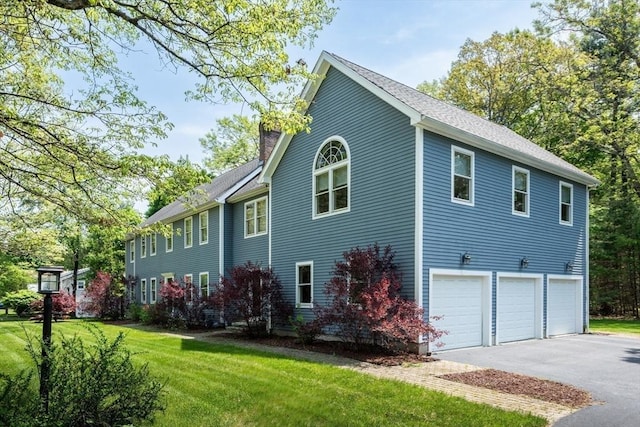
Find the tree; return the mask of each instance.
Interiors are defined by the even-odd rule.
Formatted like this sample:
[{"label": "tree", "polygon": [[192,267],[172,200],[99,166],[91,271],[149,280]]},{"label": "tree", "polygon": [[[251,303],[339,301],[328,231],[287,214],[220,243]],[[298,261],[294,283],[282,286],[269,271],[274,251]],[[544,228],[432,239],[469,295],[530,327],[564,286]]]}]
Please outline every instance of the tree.
[{"label": "tree", "polygon": [[313,309],[316,316],[315,325],[337,331],[337,335],[348,345],[352,346],[357,350],[370,341],[375,345],[392,349],[398,344],[406,345],[416,342],[422,335],[432,342],[441,337],[443,333],[424,321],[424,311],[413,301],[408,300],[400,295],[401,283],[397,265],[393,261],[395,254],[389,245],[382,250],[375,244],[364,249],[354,248],[344,253],[342,261],[336,261],[332,278],[324,289],[329,303],[325,306],[318,305]]},{"label": "tree", "polygon": [[18,261],[0,252],[0,299],[8,293],[14,292],[19,290],[26,289],[28,284],[35,280],[33,270],[30,269],[28,265],[23,262]]},{"label": "tree", "polygon": [[82,303],[82,310],[100,318],[119,319],[124,316],[124,295],[125,289],[124,285],[107,273],[98,271],[93,279],[86,288],[85,293],[85,299]]},{"label": "tree", "polygon": [[200,141],[202,147],[205,153],[209,154],[204,159],[204,164],[214,175],[218,175],[228,170],[246,163],[258,157],[259,147],[259,122],[257,119],[239,115],[235,115],[230,118],[226,118],[218,119],[216,128],[207,133]]},{"label": "tree", "polygon": [[[0,181],[0,192],[11,214],[20,214],[24,206],[47,202],[90,223],[103,224],[119,220],[113,198],[135,199],[146,185],[159,182],[170,165],[167,158],[153,158],[136,153],[148,142],[163,138],[171,127],[164,114],[137,97],[134,82],[118,61],[118,53],[131,54],[141,42],[151,45],[167,69],[183,69],[196,75],[200,81],[187,94],[189,99],[217,102],[245,102],[266,121],[290,132],[305,127],[310,119],[302,114],[303,102],[295,95],[298,85],[310,75],[303,65],[290,65],[286,50],[290,46],[310,46],[320,28],[332,19],[335,10],[321,0],[272,0],[259,2],[194,0],[127,2],[112,0],[7,0],[0,4]],[[73,88],[65,83],[68,76],[76,77]]]},{"label": "tree", "polygon": [[163,207],[173,202],[181,196],[193,190],[198,186],[211,181],[212,177],[202,168],[198,165],[193,163],[187,158],[181,157],[170,171],[168,171],[165,177],[161,182],[157,183],[147,196],[149,203],[147,210],[144,217],[148,218]]},{"label": "tree", "polygon": [[41,295],[35,292],[26,289],[22,289],[17,291],[8,293],[3,296],[2,301],[4,305],[14,310],[18,316],[26,315],[29,311],[32,303],[41,299]]},{"label": "tree", "polygon": [[293,312],[292,306],[285,301],[282,292],[282,285],[274,272],[269,268],[263,268],[259,265],[248,262],[243,265],[233,267],[223,279],[219,287],[213,293],[213,299],[222,310],[227,321],[231,322],[240,320],[245,323],[247,333],[251,336],[259,336],[270,332],[268,324],[285,325]]}]

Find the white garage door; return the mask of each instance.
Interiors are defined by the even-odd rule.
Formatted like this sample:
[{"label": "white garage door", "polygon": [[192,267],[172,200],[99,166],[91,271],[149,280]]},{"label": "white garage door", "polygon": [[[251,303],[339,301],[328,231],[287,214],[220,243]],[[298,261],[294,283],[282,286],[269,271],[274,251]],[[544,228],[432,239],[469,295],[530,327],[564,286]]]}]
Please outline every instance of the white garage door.
[{"label": "white garage door", "polygon": [[432,280],[429,316],[443,316],[442,320],[434,321],[435,328],[448,331],[447,335],[443,336],[441,340],[444,344],[442,350],[483,345],[483,279],[479,277],[436,275]]},{"label": "white garage door", "polygon": [[497,340],[500,342],[506,342],[536,338],[536,322],[540,322],[540,304],[536,304],[536,280],[533,278],[524,278],[502,277],[498,280],[497,297],[497,332]]},{"label": "white garage door", "polygon": [[547,335],[551,336],[555,335],[577,333],[581,333],[582,316],[581,301],[582,297],[580,280],[568,279],[549,279],[548,288],[548,302]]}]

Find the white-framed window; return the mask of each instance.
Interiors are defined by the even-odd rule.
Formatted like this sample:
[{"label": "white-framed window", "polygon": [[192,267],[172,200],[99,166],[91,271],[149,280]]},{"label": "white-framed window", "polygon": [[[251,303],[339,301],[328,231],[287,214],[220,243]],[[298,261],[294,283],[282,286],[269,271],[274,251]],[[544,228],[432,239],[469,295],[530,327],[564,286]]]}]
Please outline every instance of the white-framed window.
[{"label": "white-framed window", "polygon": [[150,278],[150,303],[156,303],[157,299],[157,280],[154,276],[154,278]]},{"label": "white-framed window", "polygon": [[208,240],[209,211],[204,211],[199,214],[199,245],[208,244]]},{"label": "white-framed window", "polygon": [[530,174],[528,170],[513,165],[512,172],[512,185],[513,189],[512,198],[512,214],[528,217],[529,216],[530,202]]},{"label": "white-framed window", "polygon": [[141,248],[140,253],[140,257],[145,259],[147,254],[146,239],[147,241],[146,236],[142,235],[144,236],[140,236],[140,246]]},{"label": "white-framed window", "polygon": [[77,283],[77,289],[84,289],[85,287],[85,281],[83,280],[79,280]]},{"label": "white-framed window", "polygon": [[193,296],[194,291],[193,286],[193,275],[191,274],[185,274],[183,277],[185,288],[185,298],[189,301],[193,301]]},{"label": "white-framed window", "polygon": [[150,256],[155,256],[157,252],[157,233],[155,233],[150,236]]},{"label": "white-framed window", "polygon": [[452,176],[451,183],[451,197],[453,202],[474,206],[474,172],[475,165],[474,156],[474,152],[458,147],[452,145],[452,151],[451,172]]},{"label": "white-framed window", "polygon": [[324,141],[315,156],[313,172],[313,218],[346,212],[350,211],[350,156],[348,146],[343,138],[337,136],[333,136]]},{"label": "white-framed window", "polygon": [[267,234],[267,196],[244,203],[244,224],[245,238]]},{"label": "white-framed window", "polygon": [[130,251],[130,263],[134,263],[135,261],[135,237],[134,239],[130,241],[129,247]]},{"label": "white-framed window", "polygon": [[200,294],[202,299],[205,299],[209,297],[210,290],[209,289],[209,273],[207,272],[202,272],[199,274],[199,278]]},{"label": "white-framed window", "polygon": [[147,280],[145,279],[141,279],[141,302],[142,304],[146,304],[147,300]]},{"label": "white-framed window", "polygon": [[172,252],[173,250],[173,232],[174,234],[173,226],[173,222],[169,224],[170,233],[166,236],[165,240],[166,246],[166,252]]},{"label": "white-framed window", "polygon": [[184,219],[184,248],[188,248],[192,247],[193,243],[193,217],[189,217]]},{"label": "white-framed window", "polygon": [[308,308],[312,307],[313,299],[313,264],[312,260],[307,262],[300,262],[296,263],[296,306],[303,308]]},{"label": "white-framed window", "polygon": [[573,185],[564,182],[560,182],[559,189],[559,218],[560,224],[568,225],[572,225],[573,221]]}]

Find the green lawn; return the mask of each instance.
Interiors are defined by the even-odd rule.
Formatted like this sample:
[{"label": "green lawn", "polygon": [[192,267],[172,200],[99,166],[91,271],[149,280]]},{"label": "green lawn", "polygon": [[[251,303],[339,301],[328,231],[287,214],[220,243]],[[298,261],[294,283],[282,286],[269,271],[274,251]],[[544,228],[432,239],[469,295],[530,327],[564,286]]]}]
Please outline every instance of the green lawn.
[{"label": "green lawn", "polygon": [[[155,425],[162,426],[429,426],[543,426],[547,423],[541,418],[499,410],[489,406],[476,404],[404,383],[377,379],[366,375],[332,366],[291,359],[273,354],[224,345],[217,345],[145,331],[98,323],[111,338],[122,328],[127,332],[126,346],[134,352],[141,352],[135,358],[149,363],[151,373],[166,382],[167,410],[157,417]],[[0,372],[14,373],[29,364],[28,354],[23,350],[26,345],[24,328],[39,338],[42,325],[30,322],[10,321],[1,313],[0,321]],[[63,333],[68,336],[77,333],[89,340],[90,336],[80,321],[66,321],[53,324],[54,342],[57,334]]]},{"label": "green lawn", "polygon": [[640,336],[640,320],[636,319],[590,319],[589,327],[592,332],[617,333],[637,335]]}]

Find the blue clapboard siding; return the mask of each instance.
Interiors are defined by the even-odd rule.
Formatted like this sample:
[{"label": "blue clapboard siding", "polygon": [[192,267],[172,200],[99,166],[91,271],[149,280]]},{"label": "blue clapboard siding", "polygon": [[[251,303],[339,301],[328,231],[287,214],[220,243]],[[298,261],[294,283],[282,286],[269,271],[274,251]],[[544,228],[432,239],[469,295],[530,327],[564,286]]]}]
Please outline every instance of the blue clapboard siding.
[{"label": "blue clapboard siding", "polygon": [[[189,248],[184,248],[184,218],[173,222],[174,233],[173,238],[173,252],[166,252],[166,238],[161,235],[157,235],[157,252],[155,256],[150,255],[150,236],[136,236],[136,253],[135,272],[132,264],[127,262],[127,274],[143,279],[147,279],[147,287],[150,283],[150,278],[156,277],[159,284],[162,279],[162,273],[173,273],[176,280],[182,280],[185,275],[192,274],[194,284],[199,285],[199,273],[208,271],[211,282],[217,279],[219,272],[219,259],[218,255],[219,249],[219,206],[208,209],[208,244],[199,244],[200,229],[199,224],[199,212],[192,215],[193,221],[193,245]],[[146,258],[140,258],[140,238],[147,238],[147,254]],[[140,299],[139,285],[136,290],[137,298]],[[127,261],[129,254],[127,245]]]},{"label": "blue clapboard siding", "polygon": [[[413,298],[414,290],[414,171],[415,129],[409,124],[409,119],[334,69],[330,69],[309,110],[313,120],[310,133],[301,132],[293,138],[272,179],[272,266],[282,281],[286,296],[291,302],[295,301],[295,262],[313,261],[314,302],[325,302],[324,284],[329,281],[335,261],[342,259],[343,253],[357,246],[364,247],[377,242],[381,247],[391,244],[396,252],[396,262],[401,266],[404,293]],[[312,173],[316,152],[326,139],[336,135],[344,138],[349,146],[351,159],[350,212],[312,220]]]},{"label": "blue clapboard siding", "polygon": [[233,266],[242,265],[249,261],[255,264],[259,264],[265,267],[269,265],[268,253],[269,239],[268,234],[246,238],[244,235],[244,209],[245,203],[264,197],[268,193],[264,193],[259,196],[238,202],[233,204],[232,211],[232,238],[228,240],[233,248],[231,262],[227,269]]},{"label": "blue clapboard siding", "polygon": [[[564,267],[566,262],[574,261],[573,275],[584,275],[586,254],[586,204],[587,190],[585,186],[471,147],[425,131],[424,138],[424,249],[425,283],[424,303],[428,302],[428,268],[440,268],[552,274],[567,274]],[[451,144],[475,152],[475,206],[467,206],[451,202]],[[523,217],[512,214],[512,168],[514,164],[530,171],[530,217]],[[559,224],[559,181],[573,184],[573,226]],[[470,266],[461,266],[460,256],[467,251],[471,253],[472,259]],[[526,270],[520,270],[520,260],[523,256],[528,258],[530,264]]]}]

